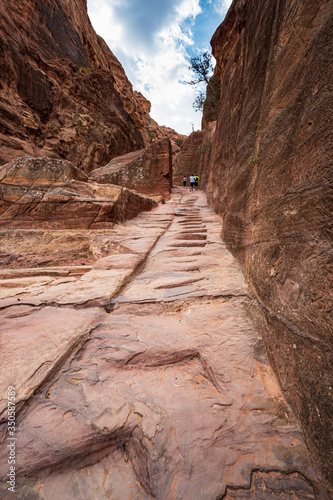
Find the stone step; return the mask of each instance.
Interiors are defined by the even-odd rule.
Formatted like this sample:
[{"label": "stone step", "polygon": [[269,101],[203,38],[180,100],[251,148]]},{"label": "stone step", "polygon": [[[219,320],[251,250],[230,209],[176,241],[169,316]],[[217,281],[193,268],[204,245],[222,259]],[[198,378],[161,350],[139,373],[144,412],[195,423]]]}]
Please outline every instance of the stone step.
[{"label": "stone step", "polygon": [[[276,498],[323,499],[317,472],[312,466],[300,428],[269,365],[260,336],[248,313],[253,303],[239,266],[222,241],[220,218],[209,210],[204,193],[183,194],[182,207],[195,210],[195,221],[180,221],[178,216],[171,217],[163,227],[153,227],[148,220],[159,220],[159,209],[118,227],[100,243],[106,253],[84,275],[61,275],[71,269],[43,269],[43,275],[32,274],[41,270],[5,270],[2,275],[11,280],[30,280],[30,285],[20,289],[3,288],[7,298],[2,303],[1,338],[6,346],[1,364],[6,367],[1,394],[6,394],[8,385],[15,385],[17,402],[24,410],[16,420],[17,454],[17,488],[23,488],[25,498],[70,499],[81,497],[101,500],[105,498],[173,500],[253,499]],[[0,476],[6,479],[8,449],[6,440],[0,447]],[[171,206],[177,211],[176,194]],[[79,265],[75,272],[85,272]],[[3,408],[8,406],[4,397]]]},{"label": "stone step", "polygon": [[6,279],[23,277],[32,276],[77,276],[82,275],[91,270],[93,266],[86,265],[84,266],[61,266],[57,267],[53,266],[40,268],[30,268],[8,269],[4,268],[0,270],[0,279]]}]

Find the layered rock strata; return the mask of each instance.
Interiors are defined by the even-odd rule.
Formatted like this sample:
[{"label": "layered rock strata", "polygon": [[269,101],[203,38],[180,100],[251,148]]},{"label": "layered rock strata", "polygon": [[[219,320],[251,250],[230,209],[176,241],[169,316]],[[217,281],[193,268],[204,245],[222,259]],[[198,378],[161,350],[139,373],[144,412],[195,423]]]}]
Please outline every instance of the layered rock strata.
[{"label": "layered rock strata", "polygon": [[331,1],[313,2],[295,0],[270,2],[247,0],[234,1],[225,19],[212,38],[213,53],[216,59],[215,77],[221,80],[221,97],[218,103],[218,115],[210,163],[202,172],[209,201],[217,212],[223,216],[223,239],[240,261],[248,281],[264,313],[261,323],[270,359],[284,392],[301,420],[313,458],[319,460],[328,482],[333,485],[332,415],[333,411],[332,388],[332,283],[330,274],[332,250],[332,137],[329,125],[332,121],[332,67],[329,62],[332,50],[332,5]]},{"label": "layered rock strata", "polygon": [[149,115],[150,103],[139,92],[134,92],[121,65],[101,37],[96,34],[88,18],[86,0],[27,0],[17,3],[0,0],[0,165],[23,155],[59,158],[71,161],[86,172],[104,165],[112,158],[149,145],[151,141],[168,136],[169,132],[159,127]]},{"label": "layered rock strata", "polygon": [[[328,499],[321,486],[321,476],[312,467],[299,426],[291,409],[285,401],[265,355],[261,339],[248,314],[252,300],[237,261],[227,250],[221,239],[221,221],[208,205],[202,192],[184,195],[173,194],[172,200],[113,229],[114,253],[99,260],[81,276],[39,275],[33,284],[27,270],[21,270],[21,277],[13,278],[8,270],[2,272],[0,287],[2,361],[1,366],[1,410],[7,406],[7,384],[14,385],[16,394],[16,498],[93,498],[179,500],[207,500],[219,498],[287,498]],[[13,498],[7,489],[7,413],[4,409],[0,430],[0,458],[1,498]]]},{"label": "layered rock strata", "polygon": [[112,227],[115,222],[122,221],[135,217],[141,211],[151,209],[156,203],[152,200],[120,186],[102,185],[92,182],[87,182],[87,176],[67,161],[21,157],[0,168],[0,229],[7,229],[84,229],[95,229]]},{"label": "layered rock strata", "polygon": [[114,184],[133,189],[143,194],[154,195],[160,195],[169,199],[172,185],[172,154],[171,143],[169,139],[164,140],[153,143],[150,147],[140,151],[129,153],[120,157],[113,159],[105,166],[95,170],[90,174],[89,179],[101,183]]}]

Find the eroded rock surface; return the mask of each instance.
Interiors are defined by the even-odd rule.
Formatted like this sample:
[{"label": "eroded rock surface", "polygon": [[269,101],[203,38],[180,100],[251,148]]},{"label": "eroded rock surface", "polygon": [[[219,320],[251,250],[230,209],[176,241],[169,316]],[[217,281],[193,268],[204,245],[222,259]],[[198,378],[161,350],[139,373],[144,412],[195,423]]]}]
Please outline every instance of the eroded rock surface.
[{"label": "eroded rock surface", "polygon": [[152,200],[142,196],[135,192],[119,186],[111,185],[102,185],[95,182],[87,182],[87,176],[80,170],[65,160],[54,160],[46,158],[38,158],[21,157],[0,168],[0,229],[58,229],[79,228],[94,229],[112,227],[115,222],[122,221],[135,217],[141,211],[150,209],[157,204]]},{"label": "eroded rock surface", "polygon": [[[13,270],[3,271],[0,289],[4,295],[0,303],[3,315],[1,333],[2,350],[8,348],[19,362],[15,370],[5,378],[5,365],[1,363],[2,375],[1,398],[6,399],[7,381],[16,386],[19,405],[16,430],[17,476],[17,498],[115,499],[204,500],[222,498],[271,498],[328,499],[321,486],[321,478],[311,462],[297,420],[284,398],[267,360],[261,339],[251,320],[250,312],[255,306],[236,260],[227,250],[220,237],[221,220],[208,206],[203,193],[173,193],[171,201],[114,228],[109,237],[115,246],[83,275],[54,276],[42,274],[35,283],[29,281],[35,276],[23,269],[14,281]],[[6,480],[8,455],[6,411],[2,412],[1,426],[0,468],[2,481]],[[1,491],[2,498],[11,498],[4,482]]]},{"label": "eroded rock surface", "polygon": [[185,140],[181,146],[180,150],[175,159],[174,166],[174,183],[177,185],[182,185],[183,177],[186,176],[188,181],[187,180],[187,185],[189,185],[189,175],[197,175],[198,171],[200,154],[202,146],[202,141],[204,134],[202,131],[195,131],[187,138]]},{"label": "eroded rock surface", "polygon": [[175,185],[182,185],[183,177],[187,176],[187,186],[189,186],[189,175],[199,175],[199,186],[207,186],[207,178],[214,179],[217,190],[219,185],[218,177],[214,175],[214,172],[210,172],[208,167],[209,165],[212,152],[212,142],[214,137],[216,122],[205,123],[205,128],[201,131],[192,132],[183,142],[178,153],[175,157],[173,171],[173,180]]},{"label": "eroded rock surface", "polygon": [[112,160],[105,166],[95,170],[89,175],[90,180],[100,183],[114,184],[126,187],[148,195],[160,195],[169,199],[172,185],[172,154],[171,143],[169,139],[166,139],[153,143],[150,147],[143,150],[130,153],[116,158]]}]

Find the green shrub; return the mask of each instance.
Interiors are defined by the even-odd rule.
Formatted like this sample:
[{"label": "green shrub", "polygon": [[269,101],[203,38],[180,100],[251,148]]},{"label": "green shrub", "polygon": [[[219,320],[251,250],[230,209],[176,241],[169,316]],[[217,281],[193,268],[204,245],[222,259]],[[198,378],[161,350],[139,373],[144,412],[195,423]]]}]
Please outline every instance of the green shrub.
[{"label": "green shrub", "polygon": [[256,156],[251,156],[249,160],[250,160],[250,164],[254,165],[258,165],[259,163],[259,156],[255,155]]}]

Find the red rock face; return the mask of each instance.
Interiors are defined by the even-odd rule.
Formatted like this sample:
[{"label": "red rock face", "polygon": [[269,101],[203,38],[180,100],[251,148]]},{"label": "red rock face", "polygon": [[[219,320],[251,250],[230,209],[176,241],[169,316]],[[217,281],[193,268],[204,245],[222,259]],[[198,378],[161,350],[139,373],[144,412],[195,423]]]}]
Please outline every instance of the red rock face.
[{"label": "red rock face", "polygon": [[202,146],[203,132],[199,131],[196,131],[191,133],[189,137],[185,140],[181,147],[180,151],[177,155],[175,159],[174,166],[174,184],[181,184],[184,176],[188,177],[193,174],[196,175],[198,170],[198,166],[200,159],[200,154]]},{"label": "red rock face", "polygon": [[86,175],[67,161],[23,157],[14,160],[0,169],[0,229],[23,229],[91,229],[112,228],[114,222],[126,220],[135,217],[141,210],[150,210],[156,203],[152,200],[120,186],[108,185],[101,185],[94,182],[88,183]]},{"label": "red rock face", "polygon": [[121,65],[101,37],[97,36],[90,23],[87,13],[86,2],[82,0],[55,0],[37,1],[27,0],[17,3],[0,0],[0,165],[23,155],[68,159],[87,172],[104,165],[112,158],[146,146],[157,137],[166,137],[168,133],[149,117],[150,103],[140,93],[134,92]]},{"label": "red rock face", "polygon": [[143,194],[158,195],[168,198],[170,194],[172,185],[172,153],[170,140],[166,139],[161,141],[153,143],[149,148],[136,152],[129,153],[123,156],[115,158],[104,167],[97,169],[91,173],[90,180],[105,184],[114,184],[133,189]]},{"label": "red rock face", "polygon": [[[190,175],[199,175],[199,185],[207,185],[208,171],[207,166],[210,161],[212,150],[212,140],[214,135],[216,123],[214,122],[210,123],[208,122],[203,130],[194,132],[187,138],[186,138],[181,146],[180,151],[175,157],[173,171],[174,184],[182,185],[183,177],[186,176],[188,180]],[[188,186],[189,179],[187,183]]]},{"label": "red rock face", "polygon": [[221,95],[211,161],[206,170],[206,188],[211,205],[223,216],[223,237],[228,246],[241,262],[247,278],[263,310],[262,326],[271,362],[279,378],[281,385],[303,425],[311,451],[319,461],[328,481],[332,483],[332,442],[330,438],[332,426],[332,337],[329,332],[332,327],[332,301],[329,272],[332,248],[331,218],[332,214],[332,137],[328,126],[332,122],[331,93],[332,69],[329,65],[331,51],[332,5],[329,1],[315,2],[291,1],[275,2],[240,0],[233,3],[226,18],[212,38],[213,53],[217,61],[215,76],[221,80]]}]

